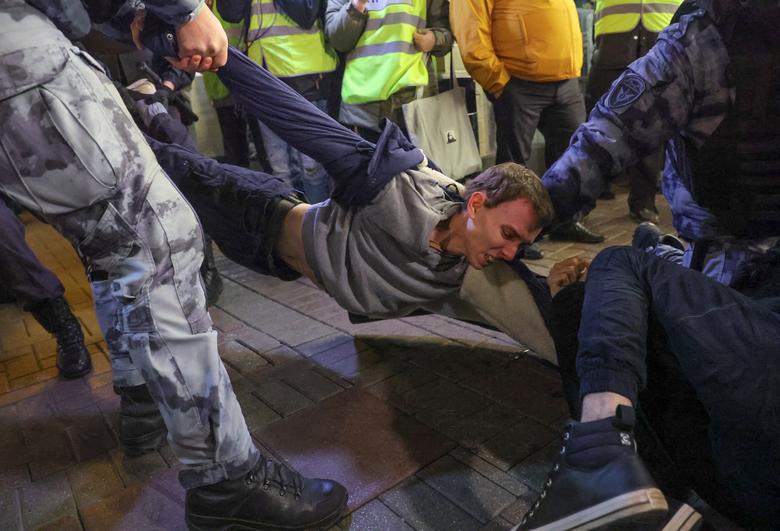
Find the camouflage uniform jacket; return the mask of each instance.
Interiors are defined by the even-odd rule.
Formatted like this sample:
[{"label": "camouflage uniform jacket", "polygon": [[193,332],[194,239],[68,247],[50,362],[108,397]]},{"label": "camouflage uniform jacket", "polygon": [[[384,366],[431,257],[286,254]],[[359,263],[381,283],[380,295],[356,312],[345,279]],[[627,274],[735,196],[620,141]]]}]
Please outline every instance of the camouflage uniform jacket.
[{"label": "camouflage uniform jacket", "polygon": [[716,220],[705,210],[694,203],[686,189],[692,177],[685,152],[686,141],[698,148],[713,133],[725,116],[734,95],[726,80],[727,49],[714,22],[703,10],[698,10],[660,33],[656,44],[647,55],[632,63],[595,107],[586,123],[578,128],[567,151],[544,175],[543,180],[551,195],[559,217],[568,219],[583,206],[590,210],[607,180],[666,142],[666,160],[664,190],[674,213],[675,226],[684,237],[694,240],[717,235]]},{"label": "camouflage uniform jacket", "polygon": [[754,256],[765,252],[776,241],[736,241],[723,235],[716,218],[693,200],[691,193],[692,171],[686,152],[687,146],[701,147],[722,122],[735,98],[735,91],[727,80],[728,52],[716,22],[717,18],[710,9],[699,8],[660,33],[656,44],[647,55],[632,63],[595,107],[588,120],[577,129],[566,152],[544,175],[543,181],[550,193],[560,220],[570,218],[584,206],[587,212],[595,207],[596,200],[608,179],[635,164],[639,159],[665,143],[666,155],[663,183],[663,192],[671,207],[674,226],[682,237],[692,241],[707,239],[721,240],[715,247],[722,253],[719,273],[711,275],[730,285],[733,273]]}]

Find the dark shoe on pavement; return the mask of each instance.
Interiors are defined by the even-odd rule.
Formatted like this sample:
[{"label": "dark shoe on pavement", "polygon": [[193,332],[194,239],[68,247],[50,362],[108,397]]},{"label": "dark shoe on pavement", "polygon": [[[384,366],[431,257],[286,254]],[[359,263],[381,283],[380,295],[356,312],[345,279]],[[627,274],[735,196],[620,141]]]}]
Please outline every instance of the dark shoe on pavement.
[{"label": "dark shoe on pavement", "polygon": [[522,247],[518,254],[519,258],[530,260],[539,260],[544,258],[544,253],[541,249],[538,244],[535,243]]},{"label": "dark shoe on pavement", "polygon": [[283,465],[262,456],[256,467],[242,478],[223,481],[217,484],[189,489],[186,494],[185,509],[185,520],[190,530],[207,530],[248,529],[281,530],[328,529],[337,522],[346,506],[348,497],[346,489],[336,481],[306,478]]},{"label": "dark shoe on pavement", "polygon": [[639,223],[635,230],[632,239],[632,247],[638,249],[645,251],[649,249],[655,248],[664,234],[656,224],[649,222]]},{"label": "dark shoe on pavement", "polygon": [[591,230],[581,222],[571,222],[557,227],[549,234],[550,240],[565,241],[572,241],[584,243],[600,243],[605,240],[605,236]]},{"label": "dark shoe on pavement", "polygon": [[635,412],[631,407],[619,406],[614,417],[586,423],[570,423],[564,435],[564,444],[540,496],[521,522],[519,529],[553,531],[596,529],[632,529],[637,525],[644,529],[661,529],[667,518],[667,501],[637,454],[632,430],[635,422]]},{"label": "dark shoe on pavement", "polygon": [[648,222],[657,224],[660,220],[658,214],[654,209],[646,208],[642,208],[638,210],[630,210],[630,218],[639,223]]},{"label": "dark shoe on pavement", "polygon": [[50,333],[54,335],[57,343],[57,354],[56,365],[63,377],[70,379],[81,377],[89,373],[92,367],[91,359],[85,345],[80,323],[73,314],[66,300],[61,296],[50,300],[30,311],[38,322]]},{"label": "dark shoe on pavement", "polygon": [[611,200],[615,199],[616,195],[612,187],[612,185],[610,185],[599,195],[599,199],[606,200]]},{"label": "dark shoe on pavement", "polygon": [[653,223],[645,222],[639,225],[635,230],[632,239],[632,247],[646,251],[654,248],[659,244],[663,244],[672,247],[681,251],[685,251],[685,245],[680,239],[670,234],[663,233],[658,226]]},{"label": "dark shoe on pavement", "polygon": [[146,385],[141,385],[132,387],[115,387],[115,391],[120,397],[119,436],[119,441],[127,456],[134,457],[154,451],[164,443],[167,433],[167,429],[159,410]]}]

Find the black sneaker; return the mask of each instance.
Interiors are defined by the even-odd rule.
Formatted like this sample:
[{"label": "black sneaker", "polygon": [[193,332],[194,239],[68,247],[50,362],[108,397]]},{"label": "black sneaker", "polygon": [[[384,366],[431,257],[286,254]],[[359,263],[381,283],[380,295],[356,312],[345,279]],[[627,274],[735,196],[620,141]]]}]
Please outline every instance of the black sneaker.
[{"label": "black sneaker", "polygon": [[695,531],[699,530],[704,522],[701,515],[694,508],[687,504],[678,500],[672,499],[668,499],[669,507],[668,517],[662,527],[658,528],[661,531]]},{"label": "black sneaker", "polygon": [[653,223],[649,222],[642,222],[635,230],[632,239],[632,247],[645,251],[653,249],[659,244],[666,245],[685,252],[685,245],[680,239],[671,234],[663,233],[659,227]]},{"label": "black sneaker", "polygon": [[56,355],[57,353],[56,365],[63,377],[73,379],[86,375],[92,368],[91,359],[85,345],[80,323],[73,314],[67,301],[61,295],[29,311],[44,328],[55,337],[57,344]]},{"label": "black sneaker", "polygon": [[644,251],[655,248],[664,234],[656,224],[649,222],[645,222],[638,225],[633,234],[631,247]]},{"label": "black sneaker", "polygon": [[115,391],[120,397],[119,436],[119,442],[128,457],[135,457],[154,451],[164,443],[167,435],[167,429],[157,405],[150,394],[146,385],[131,387],[115,387]]},{"label": "black sneaker", "polygon": [[547,531],[606,529],[627,529],[636,525],[659,530],[667,517],[668,503],[637,454],[632,431],[635,421],[633,408],[619,406],[615,417],[584,423],[572,422],[567,428],[559,458],[553,467],[540,496],[516,529]]},{"label": "black sneaker", "polygon": [[279,463],[261,457],[256,467],[242,478],[223,481],[217,484],[189,489],[186,494],[185,509],[185,520],[190,530],[208,530],[247,529],[280,530],[326,529],[338,522],[346,506],[348,497],[346,489],[336,481],[306,478]]}]

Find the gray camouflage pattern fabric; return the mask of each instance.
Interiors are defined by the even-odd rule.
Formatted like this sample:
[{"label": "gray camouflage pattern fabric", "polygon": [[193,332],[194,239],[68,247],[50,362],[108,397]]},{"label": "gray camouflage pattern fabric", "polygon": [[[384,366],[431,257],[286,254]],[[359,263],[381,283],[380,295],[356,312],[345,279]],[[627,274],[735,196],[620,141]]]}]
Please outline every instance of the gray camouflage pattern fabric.
[{"label": "gray camouflage pattern fabric", "polygon": [[[714,215],[694,201],[690,192],[693,175],[686,151],[686,143],[699,148],[722,122],[735,95],[727,76],[728,52],[713,18],[705,9],[698,9],[661,32],[654,47],[644,56],[631,64],[594,108],[587,121],[577,129],[566,152],[542,177],[560,219],[567,219],[583,208],[588,211],[595,207],[596,200],[607,181],[661,146],[665,146],[665,163],[663,179],[663,192],[672,210],[674,225],[680,235],[691,241],[714,240],[705,260],[704,273],[725,285],[732,285],[752,263],[778,242],[778,238],[755,240],[736,239],[722,234]],[[692,248],[688,248],[682,262],[687,267],[691,262]]]},{"label": "gray camouflage pattern fabric", "polygon": [[259,458],[223,365],[218,357],[216,332],[212,331],[199,270],[203,257],[203,235],[194,212],[162,170],[140,131],[136,128],[111,83],[91,57],[72,45],[45,16],[24,2],[10,0],[0,4],[0,122],[0,191],[43,217],[72,242],[92,274],[92,286],[98,318],[111,353],[114,385],[131,386],[146,383],[167,425],[172,450],[187,467],[180,474],[181,483],[188,488],[240,477],[254,466]]}]

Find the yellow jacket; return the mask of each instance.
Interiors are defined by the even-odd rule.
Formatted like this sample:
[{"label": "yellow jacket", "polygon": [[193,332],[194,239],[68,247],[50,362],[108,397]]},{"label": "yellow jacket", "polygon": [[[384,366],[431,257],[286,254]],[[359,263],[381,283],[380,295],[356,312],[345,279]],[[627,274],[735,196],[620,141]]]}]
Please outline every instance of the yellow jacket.
[{"label": "yellow jacket", "polygon": [[499,94],[512,76],[526,80],[542,82],[557,81],[579,77],[583,61],[582,38],[577,11],[573,0],[450,0],[450,24],[466,68],[471,76],[487,91],[495,95]]}]

